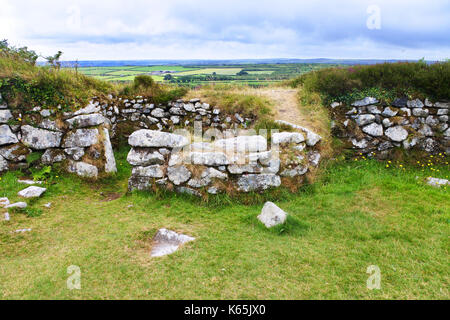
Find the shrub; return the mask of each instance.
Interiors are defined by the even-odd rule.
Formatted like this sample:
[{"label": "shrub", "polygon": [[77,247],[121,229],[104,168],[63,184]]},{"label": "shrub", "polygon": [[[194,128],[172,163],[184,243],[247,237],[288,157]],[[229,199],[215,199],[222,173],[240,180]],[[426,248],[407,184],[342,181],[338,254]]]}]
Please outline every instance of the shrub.
[{"label": "shrub", "polygon": [[345,99],[345,96],[351,94],[356,96],[358,92],[371,91],[380,94],[376,97],[388,99],[392,97],[406,95],[414,95],[426,97],[434,100],[445,99],[449,99],[450,95],[450,61],[444,62],[428,64],[423,61],[413,63],[409,62],[401,63],[387,63],[372,65],[364,65],[342,68],[326,68],[303,75],[291,81],[291,85],[296,87],[301,85],[307,91],[319,93],[326,102]]}]

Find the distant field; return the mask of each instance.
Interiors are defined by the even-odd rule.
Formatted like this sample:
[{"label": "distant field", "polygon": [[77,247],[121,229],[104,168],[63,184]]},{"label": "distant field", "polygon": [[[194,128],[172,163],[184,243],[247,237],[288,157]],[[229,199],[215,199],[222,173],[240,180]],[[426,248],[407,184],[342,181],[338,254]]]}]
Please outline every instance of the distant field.
[{"label": "distant field", "polygon": [[308,72],[326,67],[337,66],[332,64],[317,64],[288,63],[284,64],[249,64],[227,65],[188,65],[184,66],[176,65],[131,66],[99,67],[82,67],[77,70],[86,75],[95,77],[106,81],[115,82],[131,82],[136,76],[145,74],[153,77],[155,81],[160,82],[191,86],[194,86],[211,83],[233,83],[248,84],[256,86],[265,85],[293,78]]},{"label": "distant field", "polygon": [[183,72],[176,74],[181,76],[188,75],[197,75],[204,74],[202,75],[210,74],[212,74],[211,75],[215,73],[219,75],[235,75],[243,69],[241,68],[207,68],[203,69],[200,69],[191,71]]}]

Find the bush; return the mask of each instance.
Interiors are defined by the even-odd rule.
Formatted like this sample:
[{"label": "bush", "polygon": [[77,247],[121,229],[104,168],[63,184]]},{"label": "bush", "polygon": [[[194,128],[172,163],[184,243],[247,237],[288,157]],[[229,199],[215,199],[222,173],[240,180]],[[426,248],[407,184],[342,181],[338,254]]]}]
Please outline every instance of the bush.
[{"label": "bush", "polygon": [[364,65],[342,68],[330,68],[318,70],[301,76],[292,81],[291,85],[295,87],[302,85],[305,90],[319,93],[326,102],[341,100],[350,94],[356,95],[358,92],[371,91],[379,94],[378,98],[386,98],[407,95],[414,95],[423,97],[427,97],[434,100],[445,99],[449,99],[450,95],[450,61],[444,62],[428,64],[423,61],[412,63],[387,63],[372,65]]},{"label": "bush", "polygon": [[169,89],[169,87],[165,87],[155,82],[151,76],[145,75],[137,75],[131,85],[127,85],[120,90],[120,95],[131,97],[139,95],[149,98],[152,102],[157,103],[165,103],[169,101],[175,100],[182,97],[187,93],[187,89],[183,88],[179,88]]}]

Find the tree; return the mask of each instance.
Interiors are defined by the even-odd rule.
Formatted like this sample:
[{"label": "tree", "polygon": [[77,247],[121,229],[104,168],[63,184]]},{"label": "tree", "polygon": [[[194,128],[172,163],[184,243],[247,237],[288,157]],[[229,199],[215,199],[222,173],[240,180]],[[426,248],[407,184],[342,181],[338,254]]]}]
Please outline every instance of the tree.
[{"label": "tree", "polygon": [[62,51],[58,51],[55,55],[46,57],[45,58],[50,65],[56,69],[59,70],[61,66],[60,57],[61,57],[63,53]]},{"label": "tree", "polygon": [[167,74],[164,76],[164,80],[168,81],[172,80],[172,75],[171,74]]},{"label": "tree", "polygon": [[247,72],[243,70],[242,70],[235,75],[239,76],[248,75],[248,72]]},{"label": "tree", "polygon": [[23,47],[17,48],[9,45],[8,41],[5,38],[4,40],[0,41],[0,56],[3,56],[12,57],[16,59],[21,60],[32,65],[35,65],[37,60],[39,56],[37,55],[35,51],[31,50],[30,49],[29,51],[27,47]]}]

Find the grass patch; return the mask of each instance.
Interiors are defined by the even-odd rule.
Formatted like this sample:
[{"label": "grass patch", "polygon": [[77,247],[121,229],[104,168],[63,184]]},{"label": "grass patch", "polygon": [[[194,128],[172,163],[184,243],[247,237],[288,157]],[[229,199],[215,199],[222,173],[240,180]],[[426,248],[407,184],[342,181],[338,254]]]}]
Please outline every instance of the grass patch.
[{"label": "grass patch", "polygon": [[388,63],[372,65],[364,65],[348,67],[332,68],[321,69],[301,76],[292,81],[291,84],[295,87],[302,85],[306,91],[319,93],[326,103],[333,101],[345,102],[347,103],[352,102],[356,99],[368,95],[387,101],[391,101],[394,97],[413,95],[423,98],[427,97],[434,100],[447,99],[450,95],[450,88],[448,84],[450,81],[450,61],[431,64],[422,61],[414,63],[409,62],[405,63]]},{"label": "grass patch", "polygon": [[[126,163],[126,149],[117,153],[118,172],[116,176],[93,183],[85,182],[73,175],[58,175],[41,199],[29,204],[29,209],[42,209],[42,214],[36,217],[12,213],[10,222],[0,221],[0,298],[5,299],[444,299],[448,298],[449,272],[448,260],[449,250],[450,197],[446,189],[427,186],[423,180],[430,175],[443,178],[450,176],[448,165],[434,166],[435,171],[419,166],[397,165],[386,168],[386,163],[366,160],[330,163],[316,182],[297,193],[284,193],[276,203],[291,216],[283,230],[266,230],[256,219],[269,195],[249,204],[218,198],[217,203],[206,203],[181,195],[159,196],[148,193],[126,194],[127,181],[131,168]],[[189,243],[173,255],[156,259],[150,259],[151,238],[158,229],[164,227],[196,237],[196,241]],[[18,201],[17,192],[25,187],[16,183],[20,173],[6,172],[0,182],[0,196],[7,196],[13,201]],[[66,288],[67,268],[70,264],[80,266],[82,274],[82,289],[70,291]],[[379,266],[382,274],[381,290],[370,291],[366,288],[367,268],[370,264]],[[120,193],[124,196],[104,201],[109,192]],[[23,228],[32,228],[31,232],[13,233]],[[42,205],[49,202],[53,203],[49,210]]]},{"label": "grass patch", "polygon": [[213,106],[218,108],[224,113],[233,115],[233,114],[237,113],[244,117],[256,119],[255,125],[259,128],[264,126],[264,124],[274,127],[276,126],[273,121],[272,102],[268,99],[262,96],[255,95],[253,91],[248,86],[242,85],[217,85],[215,86],[207,86],[203,87],[199,90],[191,91],[186,95],[187,99],[195,98],[199,98]]}]

